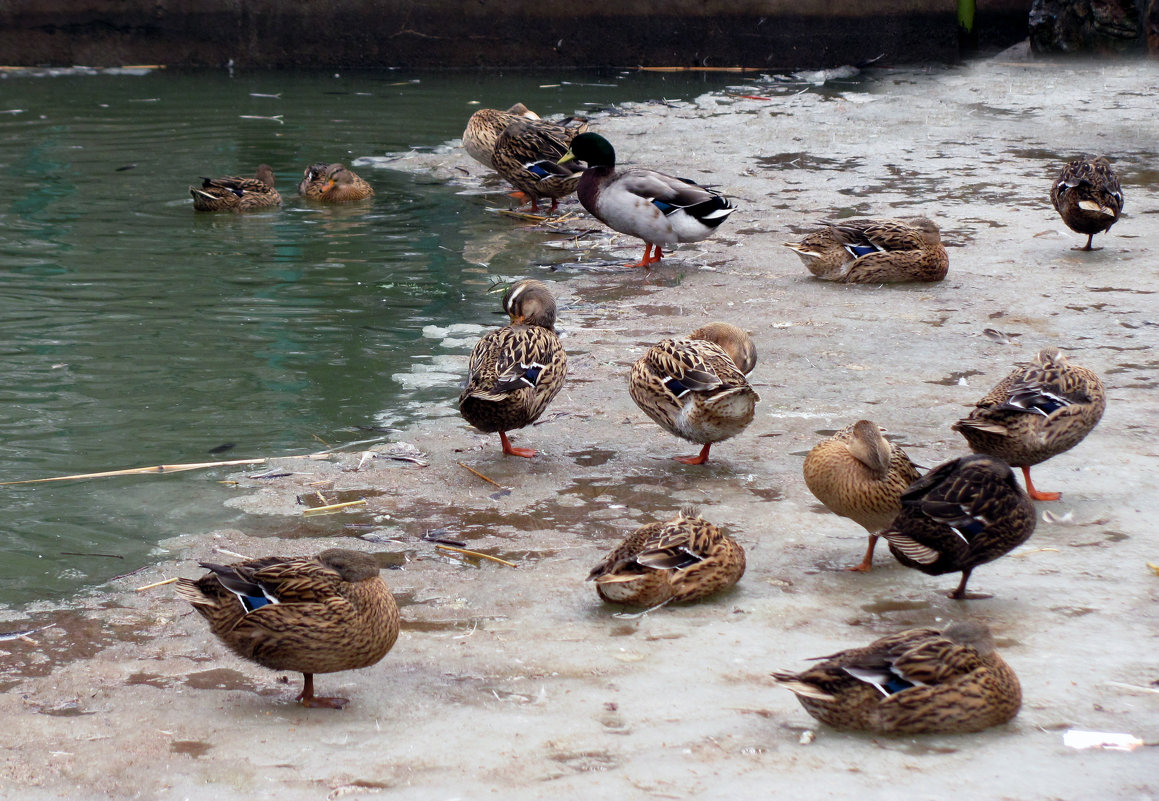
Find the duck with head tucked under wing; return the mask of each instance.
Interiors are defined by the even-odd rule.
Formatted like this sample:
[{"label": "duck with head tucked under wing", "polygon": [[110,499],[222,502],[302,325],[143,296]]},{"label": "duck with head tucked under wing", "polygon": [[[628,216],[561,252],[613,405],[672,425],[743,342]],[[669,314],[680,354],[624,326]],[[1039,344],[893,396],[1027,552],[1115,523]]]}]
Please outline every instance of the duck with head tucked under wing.
[{"label": "duck with head tucked under wing", "polygon": [[737,208],[719,193],[689,180],[642,168],[617,170],[614,147],[603,137],[594,133],[584,133],[574,137],[568,154],[559,161],[564,164],[574,158],[588,165],[579,181],[577,196],[585,209],[611,229],[645,240],[645,251],[641,260],[631,267],[649,266],[663,258],[663,249],[672,250],[677,244],[700,241],[711,235]]},{"label": "duck with head tucked under wing", "polygon": [[810,716],[832,727],[896,735],[973,733],[1011,720],[1021,708],[1021,688],[1016,674],[996,651],[991,633],[986,624],[972,620],[953,623],[941,632],[931,629],[908,630],[876,640],[868,646],[841,651],[799,673],[777,672],[772,674],[777,683],[793,692]]},{"label": "duck with head tucked under wing", "polygon": [[1031,362],[1020,365],[980,400],[970,414],[952,426],[964,437],[974,452],[993,455],[1022,470],[1030,498],[1041,501],[1058,500],[1061,493],[1037,491],[1030,478],[1030,467],[1072,448],[1084,439],[1098,423],[1105,409],[1106,397],[1102,382],[1092,370],[1073,364],[1056,348],[1047,348],[1040,351]]},{"label": "duck with head tucked under wing", "polygon": [[311,201],[337,204],[357,202],[369,198],[375,194],[369,183],[341,163],[326,164],[318,162],[307,167],[302,180],[298,186],[299,194]]},{"label": "duck with head tucked under wing", "polygon": [[859,572],[870,572],[878,533],[892,522],[901,508],[900,495],[921,476],[901,447],[890,443],[883,435],[883,429],[868,420],[860,420],[814,446],[806,456],[803,467],[804,480],[810,491],[833,513],[851,519],[869,531],[868,547],[861,563],[848,569]]},{"label": "duck with head tucked under wing", "polygon": [[986,598],[990,595],[965,593],[973,568],[999,558],[1027,540],[1036,529],[1035,505],[1019,486],[1013,472],[1005,462],[988,455],[975,454],[951,460],[936,467],[900,494],[901,509],[888,528],[881,532],[893,554],[902,564],[930,575],[961,571],[962,577],[958,587],[947,595],[954,600]]},{"label": "duck with head tucked under wing", "polygon": [[1096,250],[1092,246],[1094,235],[1110,229],[1119,219],[1123,206],[1123,196],[1118,176],[1105,157],[1083,157],[1067,164],[1052,186],[1051,193],[1052,204],[1067,226],[1078,233],[1088,235],[1086,245],[1072,249],[1086,251]]},{"label": "duck with head tucked under wing", "polygon": [[948,272],[948,255],[941,241],[939,227],[927,217],[907,217],[895,219],[852,219],[836,221],[821,221],[822,229],[807,235],[799,241],[783,243],[799,255],[812,274],[822,279],[845,283],[933,282],[942,280]]},{"label": "duck with head tucked under wing", "polygon": [[230,176],[219,178],[203,178],[201,187],[188,187],[196,211],[231,211],[236,212],[253,211],[280,206],[283,200],[275,187],[275,180],[272,168],[267,164],[261,164],[252,178]]},{"label": "duck with head tucked under wing", "polygon": [[503,306],[511,321],[509,325],[486,334],[475,346],[470,356],[467,381],[459,399],[459,412],[469,424],[486,433],[499,433],[504,454],[530,458],[538,454],[534,449],[512,447],[506,432],[532,424],[562,388],[566,374],[567,357],[555,331],[556,303],[549,289],[541,282],[528,279],[517,282],[508,289],[504,297]]},{"label": "duck with head tucked under wing", "polygon": [[727,323],[711,323],[693,332],[689,339],[665,339],[653,346],[634,364],[629,375],[629,392],[636,405],[664,429],[677,436],[704,445],[698,456],[676,457],[682,464],[697,465],[707,462],[711,445],[739,434],[751,423],[759,397],[748,381],[743,367],[751,372],[756,362],[756,352],[750,336],[745,331]]},{"label": "duck with head tucked under wing", "polygon": [[265,557],[228,565],[199,563],[210,572],[197,580],[178,579],[177,595],[190,603],[209,623],[212,632],[236,654],[273,670],[301,672],[304,677],[303,689],[297,698],[304,706],[340,708],[348,702],[345,698],[314,696],[313,674],[357,669],[376,664],[393,646],[400,630],[399,610],[389,589],[379,574],[379,568],[371,554],[336,548],[325,550],[313,558]]},{"label": "duck with head tucked under wing", "polygon": [[714,525],[705,521],[693,507],[684,507],[676,517],[668,521],[652,523],[638,528],[590,572],[588,580],[595,580],[598,594],[606,602],[653,608],[671,602],[680,603],[698,600],[736,585],[745,571],[745,554],[740,545]]}]

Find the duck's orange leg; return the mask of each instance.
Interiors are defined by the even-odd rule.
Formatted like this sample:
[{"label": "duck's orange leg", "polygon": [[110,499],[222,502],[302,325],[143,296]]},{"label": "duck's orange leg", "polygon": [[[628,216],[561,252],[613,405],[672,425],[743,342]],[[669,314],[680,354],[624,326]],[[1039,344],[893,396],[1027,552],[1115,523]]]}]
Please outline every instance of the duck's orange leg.
[{"label": "duck's orange leg", "polygon": [[1023,472],[1028,494],[1033,500],[1042,501],[1049,501],[1058,500],[1062,497],[1060,492],[1043,492],[1036,490],[1031,480],[1029,466],[1024,465],[1020,467]]},{"label": "duck's orange leg", "polygon": [[1077,246],[1072,248],[1072,250],[1087,252],[1089,251],[1100,250],[1093,247],[1093,238],[1094,234],[1089,234],[1087,243],[1083,246]]},{"label": "duck's orange leg", "polygon": [[[626,266],[634,268],[639,267],[646,267],[659,261],[663,256],[660,247],[646,242],[644,254],[640,261]],[[653,255],[653,247],[655,255]]]},{"label": "duck's orange leg", "polygon": [[847,570],[855,572],[870,572],[872,568],[873,557],[876,545],[879,538],[878,535],[870,534],[869,539],[868,546],[862,561],[858,565],[847,568]]},{"label": "duck's orange leg", "polygon": [[518,456],[526,458],[531,458],[537,455],[537,450],[526,448],[517,448],[512,446],[505,432],[499,432],[503,451],[504,454]]},{"label": "duck's orange leg", "polygon": [[349,699],[338,697],[319,697],[314,695],[313,678],[313,673],[304,673],[304,684],[302,692],[295,699],[307,708],[328,708],[341,709],[348,703]]},{"label": "duck's orange leg", "polygon": [[703,447],[699,454],[695,456],[679,457],[675,457],[675,460],[684,464],[693,465],[705,464],[708,460],[711,443],[707,443]]}]

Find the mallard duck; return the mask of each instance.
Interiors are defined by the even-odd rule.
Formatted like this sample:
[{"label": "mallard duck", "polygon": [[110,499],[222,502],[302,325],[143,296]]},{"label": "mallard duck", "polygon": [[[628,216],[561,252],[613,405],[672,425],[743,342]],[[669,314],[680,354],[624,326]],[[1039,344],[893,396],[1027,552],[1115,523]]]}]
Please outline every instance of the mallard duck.
[{"label": "mallard duck", "polygon": [[577,195],[584,208],[611,229],[645,240],[645,250],[642,259],[631,267],[649,266],[663,258],[663,249],[671,250],[679,243],[700,241],[711,235],[737,208],[719,193],[688,180],[641,168],[617,170],[614,147],[603,137],[593,133],[583,133],[573,138],[568,154],[561,159],[561,164],[575,158],[588,165],[579,181]]},{"label": "mallard duck", "polygon": [[315,163],[306,168],[303,179],[298,186],[298,193],[310,200],[329,203],[349,203],[363,200],[374,195],[374,191],[370,184],[341,163]]},{"label": "mallard duck", "polygon": [[974,452],[993,455],[1021,468],[1030,498],[1041,501],[1057,500],[1061,493],[1036,491],[1030,476],[1030,467],[1067,450],[1081,442],[1099,422],[1106,405],[1104,388],[1098,376],[1090,369],[1071,364],[1057,348],[1048,348],[1039,352],[1032,362],[1020,365],[980,400],[968,416],[953,425],[953,429],[963,435]]},{"label": "mallard duck", "polygon": [[697,338],[664,340],[651,347],[632,367],[629,377],[629,392],[636,405],[662,427],[674,435],[704,445],[698,456],[676,457],[682,463],[695,465],[707,462],[711,445],[737,435],[752,422],[759,397],[737,365],[738,359],[751,369],[757,357],[747,332],[725,323],[716,323],[696,331]]},{"label": "mallard duck", "polygon": [[566,355],[554,330],[556,303],[548,288],[538,280],[522,280],[509,287],[502,304],[511,321],[509,325],[486,334],[475,346],[470,356],[467,382],[459,398],[459,411],[469,424],[486,433],[499,433],[504,454],[531,458],[538,453],[534,449],[512,447],[506,432],[529,425],[537,419],[562,387],[566,373]]},{"label": "mallard duck", "polygon": [[651,608],[671,602],[677,603],[695,601],[733,586],[744,575],[745,555],[742,547],[717,527],[701,518],[693,507],[685,507],[670,521],[652,523],[638,528],[589,573],[588,580],[594,580],[599,597],[608,602]]},{"label": "mallard duck", "polygon": [[487,108],[476,110],[469,119],[462,136],[462,146],[472,158],[488,167],[492,166],[491,162],[496,141],[501,133],[513,122],[518,119],[540,120],[539,115],[529,109],[522,103],[517,103],[505,111]]},{"label": "mallard duck", "polygon": [[175,591],[209,622],[212,632],[236,654],[273,670],[303,672],[304,687],[297,698],[304,706],[341,708],[349,699],[314,696],[313,674],[359,669],[375,664],[391,649],[399,633],[399,609],[372,555],[338,548],[325,550],[313,558],[264,557],[227,565],[200,562],[201,567],[211,571],[197,580],[179,578]]},{"label": "mallard duck", "polygon": [[1068,227],[1074,231],[1089,236],[1085,246],[1073,249],[1085,251],[1095,250],[1092,245],[1094,235],[1110,229],[1119,219],[1123,206],[1123,197],[1118,177],[1105,157],[1075,159],[1067,164],[1052,186],[1051,193],[1052,204]]},{"label": "mallard duck", "polygon": [[900,495],[921,476],[901,447],[893,445],[882,435],[883,430],[869,420],[860,420],[814,446],[804,460],[803,471],[805,483],[810,490],[831,512],[853,520],[869,532],[868,546],[861,563],[848,569],[860,572],[870,572],[878,533],[892,522],[901,508]]},{"label": "mallard duck", "polygon": [[996,651],[989,628],[982,622],[964,621],[951,624],[942,632],[932,629],[913,629],[881,638],[867,646],[834,653],[801,673],[777,672],[771,675],[780,685],[793,692],[811,717],[831,726],[890,735],[954,734],[978,731],[1010,721],[1021,706],[1021,688],[1016,674]]},{"label": "mallard duck", "polygon": [[989,455],[976,454],[958,458],[939,465],[909,487],[900,497],[902,508],[888,528],[881,532],[894,556],[903,564],[930,575],[961,571],[962,577],[958,587],[947,596],[953,599],[985,598],[989,595],[966,594],[966,586],[974,567],[1002,556],[1027,540],[1036,528],[1035,505],[1019,486],[1013,472],[1006,463]]},{"label": "mallard duck", "polygon": [[848,283],[931,282],[943,280],[948,270],[948,254],[941,242],[939,227],[927,217],[908,217],[896,219],[853,219],[837,221],[820,221],[825,229],[808,235],[798,243],[783,243],[794,250],[814,275],[822,279]]},{"label": "mallard duck", "polygon": [[559,137],[557,128],[518,118],[501,133],[495,143],[492,166],[507,181],[530,198],[532,211],[538,211],[538,199],[551,198],[551,212],[558,208],[558,199],[575,192],[583,168],[573,163],[562,165],[556,163],[568,150],[567,142]]},{"label": "mallard duck", "polygon": [[204,178],[201,188],[189,186],[195,210],[202,211],[249,211],[273,207],[281,205],[282,199],[275,187],[274,172],[268,164],[260,164],[253,178],[229,176],[220,178]]}]

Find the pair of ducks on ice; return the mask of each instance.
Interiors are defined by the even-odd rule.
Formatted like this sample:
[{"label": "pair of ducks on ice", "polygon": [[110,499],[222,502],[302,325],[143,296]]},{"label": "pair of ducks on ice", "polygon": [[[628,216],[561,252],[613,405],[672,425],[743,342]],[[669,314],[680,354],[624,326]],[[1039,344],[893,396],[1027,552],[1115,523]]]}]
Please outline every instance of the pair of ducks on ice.
[{"label": "pair of ducks on ice", "polygon": [[470,117],[462,138],[465,151],[482,164],[492,167],[531,201],[532,210],[537,212],[539,199],[550,198],[552,211],[556,210],[559,199],[575,192],[584,208],[611,229],[645,240],[645,254],[635,266],[648,266],[663,258],[663,251],[708,237],[735,211],[735,206],[718,192],[686,179],[643,168],[616,170],[615,150],[605,137],[587,131],[587,122],[570,119],[557,123],[541,120],[520,103],[505,112],[483,108]]},{"label": "pair of ducks on ice", "polygon": [[[846,283],[932,282],[943,280],[948,270],[948,256],[942,243],[937,225],[927,217],[908,217],[897,219],[857,219],[822,222],[822,229],[806,234],[800,241],[783,243],[797,254],[813,275],[823,279]],[[1077,159],[1067,164],[1051,187],[1051,203],[1069,228],[1088,237],[1086,245],[1074,249],[1090,251],[1094,235],[1110,229],[1120,217],[1124,201],[1119,180],[1105,157]]]}]

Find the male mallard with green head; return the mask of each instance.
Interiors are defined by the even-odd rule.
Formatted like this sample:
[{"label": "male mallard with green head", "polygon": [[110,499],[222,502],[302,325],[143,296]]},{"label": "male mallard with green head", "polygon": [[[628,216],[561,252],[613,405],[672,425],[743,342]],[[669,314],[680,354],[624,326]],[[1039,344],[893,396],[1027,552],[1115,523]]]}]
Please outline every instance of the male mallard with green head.
[{"label": "male mallard with green head", "polygon": [[1084,439],[1100,420],[1106,405],[1106,396],[1101,380],[1091,369],[1071,364],[1058,348],[1046,348],[1039,352],[1032,362],[1021,364],[979,401],[969,415],[953,425],[953,429],[963,435],[974,452],[993,455],[1022,470],[1030,498],[1041,501],[1058,500],[1060,492],[1038,492],[1031,481],[1029,468],[1071,448]]},{"label": "male mallard with green head", "polygon": [[649,266],[663,258],[663,249],[672,250],[677,244],[700,241],[711,235],[737,208],[719,193],[689,180],[642,168],[617,170],[614,147],[603,137],[593,133],[584,133],[575,137],[568,153],[560,162],[565,163],[574,157],[588,165],[579,181],[577,195],[584,208],[611,229],[645,240],[645,251],[641,260],[631,267]]},{"label": "male mallard with green head", "polygon": [[236,654],[273,670],[301,672],[304,677],[303,689],[297,698],[304,706],[341,708],[349,699],[314,696],[313,674],[359,669],[377,663],[391,648],[397,639],[400,624],[399,611],[372,555],[334,547],[311,558],[265,557],[227,565],[199,563],[210,572],[198,580],[178,579],[177,595],[190,603],[209,623],[212,632]]},{"label": "male mallard with green head", "polygon": [[848,569],[860,572],[870,572],[878,533],[892,522],[901,508],[900,495],[921,476],[901,447],[890,443],[883,435],[883,430],[869,420],[860,420],[814,446],[806,456],[803,467],[804,480],[808,488],[831,512],[853,520],[869,532],[868,546],[861,563]]},{"label": "male mallard with green head", "polygon": [[229,176],[218,178],[203,178],[201,187],[188,187],[196,211],[232,211],[236,212],[251,211],[280,206],[282,202],[281,196],[276,189],[273,169],[267,164],[261,164],[252,178]]},{"label": "male mallard with green head", "polygon": [[745,571],[745,555],[742,547],[713,524],[706,521],[691,507],[685,507],[670,521],[652,523],[638,528],[590,572],[587,580],[595,580],[598,595],[607,602],[652,608],[663,604],[695,601],[734,586]]},{"label": "male mallard with green head", "polygon": [[840,651],[801,672],[777,672],[772,674],[777,683],[793,692],[809,714],[825,724],[839,728],[900,735],[969,733],[1011,721],[1021,706],[1021,688],[1016,674],[996,651],[990,629],[982,622],[965,621],[952,624],[944,630],[913,629],[879,639],[868,646]]},{"label": "male mallard with green head", "polygon": [[511,321],[509,325],[486,334],[475,346],[470,356],[467,381],[459,399],[459,411],[469,424],[486,433],[499,433],[504,454],[531,458],[538,453],[533,449],[512,447],[506,432],[530,425],[540,416],[562,387],[566,374],[566,354],[555,331],[556,303],[549,289],[541,281],[521,280],[509,288],[504,297],[503,306]]},{"label": "male mallard with green head", "polygon": [[1085,157],[1069,162],[1051,187],[1052,204],[1067,226],[1076,232],[1089,236],[1085,246],[1073,248],[1084,251],[1095,250],[1092,245],[1094,235],[1110,229],[1119,219],[1123,206],[1123,196],[1118,176],[1105,157]]}]

